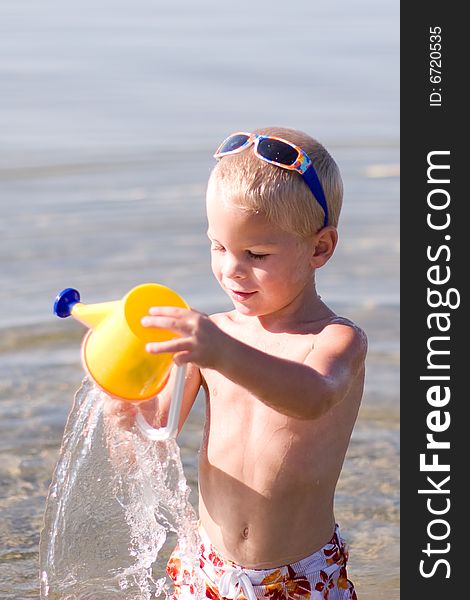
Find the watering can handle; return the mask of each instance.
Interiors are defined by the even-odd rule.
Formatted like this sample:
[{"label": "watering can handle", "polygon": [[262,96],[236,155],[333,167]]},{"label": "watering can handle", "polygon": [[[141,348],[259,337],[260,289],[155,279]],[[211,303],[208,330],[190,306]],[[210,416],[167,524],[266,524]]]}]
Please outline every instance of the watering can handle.
[{"label": "watering can handle", "polygon": [[178,430],[179,418],[181,410],[187,365],[185,364],[177,367],[177,371],[175,384],[172,395],[169,412],[167,426],[160,428],[154,428],[150,426],[140,411],[136,415],[136,423],[141,432],[149,439],[159,441],[165,440],[176,437]]}]

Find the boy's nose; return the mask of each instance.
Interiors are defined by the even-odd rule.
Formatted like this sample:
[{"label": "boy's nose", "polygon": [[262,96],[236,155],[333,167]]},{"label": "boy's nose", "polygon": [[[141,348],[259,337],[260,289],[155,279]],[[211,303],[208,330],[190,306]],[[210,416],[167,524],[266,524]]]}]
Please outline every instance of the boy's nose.
[{"label": "boy's nose", "polygon": [[231,279],[237,279],[244,277],[245,275],[243,266],[240,260],[239,260],[234,256],[227,254],[225,255],[221,271],[224,278]]}]

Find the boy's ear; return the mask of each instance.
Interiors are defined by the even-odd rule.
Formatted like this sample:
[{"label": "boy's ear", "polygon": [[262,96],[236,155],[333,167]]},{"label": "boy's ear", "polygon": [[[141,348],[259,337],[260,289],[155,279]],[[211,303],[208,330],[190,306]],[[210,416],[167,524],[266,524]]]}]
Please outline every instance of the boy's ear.
[{"label": "boy's ear", "polygon": [[313,268],[320,268],[330,259],[334,252],[338,239],[338,233],[336,227],[332,226],[326,226],[316,233],[313,239],[313,246],[311,258],[311,263]]}]

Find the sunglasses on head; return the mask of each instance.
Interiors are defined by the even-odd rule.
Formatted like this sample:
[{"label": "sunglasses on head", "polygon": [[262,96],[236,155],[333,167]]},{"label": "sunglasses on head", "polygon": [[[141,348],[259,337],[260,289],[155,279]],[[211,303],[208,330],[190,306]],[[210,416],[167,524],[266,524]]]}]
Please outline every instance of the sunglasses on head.
[{"label": "sunglasses on head", "polygon": [[260,159],[284,169],[295,170],[301,175],[317,201],[323,209],[324,215],[324,226],[328,225],[328,208],[323,188],[309,156],[299,147],[281,138],[273,136],[242,132],[232,134],[224,140],[213,156],[218,160],[224,156],[240,152],[254,144],[254,153]]}]

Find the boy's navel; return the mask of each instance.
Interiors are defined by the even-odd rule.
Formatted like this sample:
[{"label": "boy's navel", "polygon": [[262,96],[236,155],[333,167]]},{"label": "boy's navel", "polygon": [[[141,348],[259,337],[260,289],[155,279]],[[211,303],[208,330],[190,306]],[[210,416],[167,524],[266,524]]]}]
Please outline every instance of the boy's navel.
[{"label": "boy's navel", "polygon": [[243,530],[242,535],[244,539],[247,539],[249,535],[249,528],[247,527],[246,526]]}]

